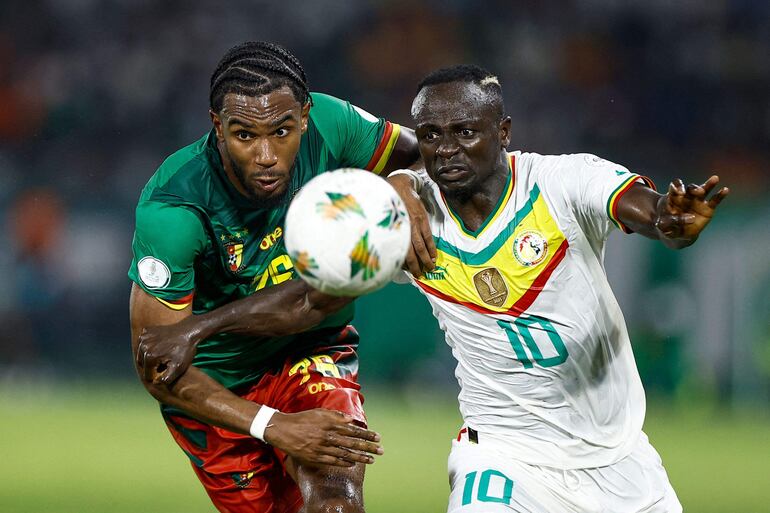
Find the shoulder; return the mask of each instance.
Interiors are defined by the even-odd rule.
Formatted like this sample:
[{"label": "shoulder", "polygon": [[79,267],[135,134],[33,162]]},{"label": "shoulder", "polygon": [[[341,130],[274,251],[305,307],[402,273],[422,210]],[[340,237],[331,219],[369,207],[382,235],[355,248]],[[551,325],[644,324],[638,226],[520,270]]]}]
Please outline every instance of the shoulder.
[{"label": "shoulder", "polygon": [[550,177],[563,178],[567,176],[573,176],[577,173],[610,170],[614,169],[621,173],[627,171],[625,167],[590,153],[581,153],[550,155],[542,155],[537,153],[516,151],[511,153],[516,162],[517,170],[531,174],[537,177]]},{"label": "shoulder", "polygon": [[325,93],[310,92],[313,104],[310,110],[310,117],[314,120],[322,120],[326,118],[332,118],[359,119],[375,124],[380,122],[380,119],[363,109],[354,105],[348,101]]},{"label": "shoulder", "polygon": [[347,101],[328,94],[316,92],[311,92],[312,105],[310,111],[311,118],[338,113],[343,113],[351,108],[351,104]]},{"label": "shoulder", "polygon": [[151,238],[161,238],[173,240],[186,240],[190,238],[199,238],[205,236],[205,231],[203,223],[198,214],[192,209],[185,207],[157,201],[144,201],[139,203],[136,209],[136,229],[138,234],[140,233]]},{"label": "shoulder", "polygon": [[212,153],[216,151],[212,145],[210,133],[197,141],[176,151],[167,157],[161,164],[145,186],[140,197],[140,202],[149,201],[166,202],[170,204],[182,204],[190,202],[194,203],[201,200],[201,188],[205,189],[211,180],[215,157]]}]

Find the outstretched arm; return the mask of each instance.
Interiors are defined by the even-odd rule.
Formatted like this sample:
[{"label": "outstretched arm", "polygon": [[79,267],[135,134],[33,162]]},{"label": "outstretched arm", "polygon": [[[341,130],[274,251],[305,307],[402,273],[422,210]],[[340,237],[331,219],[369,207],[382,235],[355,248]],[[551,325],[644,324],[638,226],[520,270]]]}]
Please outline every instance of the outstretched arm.
[{"label": "outstretched arm", "polygon": [[[192,317],[190,306],[180,311],[170,310],[134,284],[131,293],[130,310],[133,352],[143,386],[160,402],[183,410],[192,416],[208,423],[242,434],[250,434],[251,425],[261,405],[242,399],[196,368],[192,366],[180,377],[168,386],[151,382],[141,370],[145,364],[146,355],[140,351],[139,334],[149,325],[179,324]],[[301,461],[317,464],[352,466],[357,462],[373,463],[372,454],[382,454],[377,433],[352,425],[352,418],[343,413],[321,409],[315,409],[293,414],[275,412],[264,432],[264,440]]]},{"label": "outstretched arm", "polygon": [[619,219],[630,229],[647,237],[660,240],[667,246],[673,249],[679,249],[692,245],[714,216],[717,207],[729,193],[729,188],[723,187],[711,195],[719,181],[719,176],[712,176],[702,185],[691,184],[685,187],[681,180],[677,179],[670,183],[667,193],[662,195],[642,184],[637,183],[620,198],[617,209]]}]

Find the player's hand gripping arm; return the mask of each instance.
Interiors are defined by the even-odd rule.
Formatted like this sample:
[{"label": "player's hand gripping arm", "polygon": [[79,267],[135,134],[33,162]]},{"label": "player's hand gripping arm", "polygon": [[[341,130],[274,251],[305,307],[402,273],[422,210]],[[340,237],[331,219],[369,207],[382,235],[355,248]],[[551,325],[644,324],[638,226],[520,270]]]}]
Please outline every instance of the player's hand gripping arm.
[{"label": "player's hand gripping arm", "polygon": [[[415,134],[411,129],[403,127],[388,165],[383,172],[383,176],[387,176],[387,181],[394,187],[404,203],[410,219],[411,233],[411,244],[405,262],[406,268],[414,277],[418,277],[425,271],[429,271],[434,269],[437,254],[431,231],[429,219],[425,206],[419,196],[424,180],[428,179],[418,152]],[[396,169],[399,164],[402,168],[408,166],[412,169]]]},{"label": "player's hand gripping arm", "polygon": [[212,311],[198,315],[188,315],[166,323],[145,323],[138,333],[136,352],[138,369],[145,381],[157,384],[170,384],[180,377],[191,364],[198,344],[203,340],[217,333],[237,333],[258,337],[272,337],[288,335],[305,331],[320,323],[325,317],[351,302],[352,298],[334,297],[317,291],[301,280],[294,280],[263,289],[245,298],[228,303]]},{"label": "player's hand gripping arm", "polygon": [[[191,307],[177,312],[166,307],[134,284],[131,295],[130,310],[132,337],[132,348],[140,377],[146,389],[160,402],[178,408],[203,421],[242,434],[249,434],[251,424],[261,405],[239,397],[193,366],[169,386],[155,384],[147,378],[143,371],[145,355],[140,352],[139,335],[148,325],[165,325],[182,322],[191,316]],[[352,424],[352,418],[344,413],[320,409],[315,409],[292,414],[275,413],[264,432],[264,440],[295,458],[308,463],[342,466],[353,466],[356,462],[373,463],[372,454],[382,454],[378,434]]]},{"label": "player's hand gripping arm", "polygon": [[702,185],[692,184],[685,186],[679,178],[670,183],[667,194],[662,195],[641,184],[637,183],[620,198],[618,205],[618,216],[623,223],[632,230],[650,238],[661,240],[667,246],[676,250],[693,244],[714,216],[716,208],[729,193],[729,189],[723,186],[716,194],[710,195],[719,182],[719,176],[712,176]]}]

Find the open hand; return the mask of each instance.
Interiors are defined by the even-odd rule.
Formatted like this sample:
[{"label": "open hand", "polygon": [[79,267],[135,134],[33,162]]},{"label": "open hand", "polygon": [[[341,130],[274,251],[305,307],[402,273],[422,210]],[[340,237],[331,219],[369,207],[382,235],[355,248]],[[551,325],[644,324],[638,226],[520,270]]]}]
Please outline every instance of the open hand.
[{"label": "open hand", "polygon": [[719,182],[719,177],[715,175],[710,177],[706,182],[701,185],[691,184],[685,187],[681,180],[677,179],[670,183],[667,194],[661,197],[658,203],[658,217],[654,227],[666,238],[673,239],[681,239],[693,243],[711,220],[717,207],[729,193],[729,188],[722,187],[715,195],[709,196]]},{"label": "open hand", "polygon": [[373,455],[383,455],[383,450],[379,443],[381,437],[377,433],[353,424],[353,417],[341,412],[322,409],[321,408],[295,413],[286,413],[276,412],[271,419],[264,433],[264,440],[300,462],[313,465],[329,465],[350,467],[358,463],[370,464],[374,462]]}]

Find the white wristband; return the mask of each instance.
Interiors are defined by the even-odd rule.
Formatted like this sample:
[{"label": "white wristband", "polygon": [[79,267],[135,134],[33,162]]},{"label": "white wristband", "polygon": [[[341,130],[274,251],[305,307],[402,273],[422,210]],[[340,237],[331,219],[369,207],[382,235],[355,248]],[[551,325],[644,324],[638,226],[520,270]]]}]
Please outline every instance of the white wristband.
[{"label": "white wristband", "polygon": [[391,172],[388,176],[389,177],[400,175],[406,175],[410,177],[414,189],[417,194],[420,194],[423,184],[423,178],[419,172],[409,169],[399,169]]},{"label": "white wristband", "polygon": [[264,441],[264,433],[272,417],[278,410],[269,407],[265,405],[262,405],[253,420],[250,427],[249,432],[254,438]]}]

